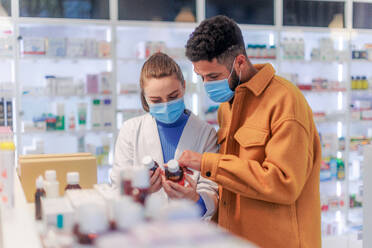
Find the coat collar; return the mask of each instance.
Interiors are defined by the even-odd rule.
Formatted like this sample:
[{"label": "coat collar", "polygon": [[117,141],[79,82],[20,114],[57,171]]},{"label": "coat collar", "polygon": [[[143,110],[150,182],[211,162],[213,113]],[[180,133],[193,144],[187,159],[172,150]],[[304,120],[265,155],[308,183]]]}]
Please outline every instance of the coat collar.
[{"label": "coat collar", "polygon": [[253,66],[259,71],[250,79],[250,80],[240,85],[235,89],[238,91],[242,88],[246,88],[253,92],[255,96],[259,96],[265,89],[268,86],[275,74],[275,70],[272,66],[272,65],[268,63],[266,64],[257,64]]},{"label": "coat collar", "polygon": [[[147,155],[152,156],[154,160],[158,162],[161,167],[164,163],[164,160],[161,143],[158,131],[156,120],[148,112],[144,117],[145,123],[144,127],[145,137],[147,137],[146,141],[151,149],[148,150],[152,153]],[[182,133],[177,147],[175,153],[175,158],[178,159],[181,155],[184,150],[188,150],[192,149],[194,144],[194,140],[190,138],[190,133],[193,133],[201,127],[196,125],[196,121],[197,117],[190,111],[186,110],[190,115],[190,116],[186,124]]]}]

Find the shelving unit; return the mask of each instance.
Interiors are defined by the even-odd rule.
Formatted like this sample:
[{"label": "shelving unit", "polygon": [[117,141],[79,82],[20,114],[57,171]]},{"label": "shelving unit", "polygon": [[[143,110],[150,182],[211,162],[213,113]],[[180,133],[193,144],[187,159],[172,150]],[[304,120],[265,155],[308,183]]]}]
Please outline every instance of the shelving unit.
[{"label": "shelving unit", "polygon": [[[18,154],[24,153],[24,147],[35,146],[34,136],[42,137],[45,141],[45,152],[75,152],[88,149],[87,144],[102,144],[104,139],[110,139],[109,146],[108,164],[99,168],[99,182],[107,181],[107,176],[113,161],[113,151],[116,137],[123,121],[143,113],[139,96],[140,92],[138,84],[141,67],[146,59],[146,42],[156,42],[179,63],[183,71],[186,82],[187,95],[185,96],[186,106],[199,116],[217,127],[216,118],[217,105],[207,97],[200,79],[193,71],[192,64],[184,57],[184,45],[197,23],[185,23],[130,21],[118,20],[118,4],[116,0],[110,0],[110,20],[96,20],[19,17],[18,0],[13,0],[12,17],[1,19],[6,21],[7,25],[0,25],[0,38],[7,35],[11,36],[13,49],[8,55],[0,54],[0,85],[5,82],[13,85],[12,99],[13,105],[14,127]],[[325,233],[329,235],[346,233],[349,226],[353,231],[359,224],[361,210],[350,208],[349,195],[360,190],[355,185],[361,183],[360,176],[363,166],[362,145],[355,150],[351,149],[351,136],[365,136],[368,140],[372,135],[371,124],[372,120],[355,120],[352,105],[358,99],[372,102],[372,89],[362,90],[351,89],[350,76],[367,74],[367,78],[372,78],[371,61],[351,59],[352,49],[362,49],[365,43],[372,43],[372,30],[352,29],[352,0],[346,0],[346,27],[342,29],[299,27],[287,27],[282,25],[282,1],[278,1],[275,8],[275,26],[240,25],[248,49],[248,45],[263,45],[267,48],[275,46],[275,58],[251,58],[252,63],[271,63],[278,74],[300,85],[305,85],[308,89],[302,91],[313,110],[317,126],[321,134],[328,137],[334,145],[338,147],[338,139],[344,137],[344,149],[336,148],[324,155],[342,159],[345,167],[345,179],[321,182],[322,197],[327,195],[336,196],[344,202],[343,206],[322,214],[327,223],[331,223]],[[104,58],[79,56],[21,55],[22,45],[17,39],[20,35],[24,38],[31,37],[54,38],[88,38],[108,42],[111,46],[110,55]],[[75,82],[86,81],[86,74],[97,74],[104,71],[111,72],[112,93],[108,95],[99,94],[73,94],[62,96],[54,96],[42,90],[46,88],[45,75],[72,77]],[[84,102],[87,106],[87,128],[83,131],[78,129],[61,131],[39,131],[23,132],[24,121],[32,122],[32,118],[41,114],[53,112],[55,103],[65,103],[65,114],[72,112],[78,121],[77,104]],[[114,107],[115,120],[109,130],[91,130],[92,100],[97,98],[101,99],[110,98]],[[334,51],[343,52],[347,55],[338,60],[326,58],[324,62],[311,55],[313,48],[319,48],[321,39],[330,38]],[[303,53],[295,58],[285,57],[285,48],[291,38],[303,39]],[[315,77],[320,77],[334,83],[334,87],[322,88],[310,86]],[[205,0],[197,0],[197,22],[202,21],[205,17]],[[3,26],[12,31],[8,34],[1,33]],[[81,144],[83,136],[86,145]],[[66,124],[69,119],[65,116]]]}]

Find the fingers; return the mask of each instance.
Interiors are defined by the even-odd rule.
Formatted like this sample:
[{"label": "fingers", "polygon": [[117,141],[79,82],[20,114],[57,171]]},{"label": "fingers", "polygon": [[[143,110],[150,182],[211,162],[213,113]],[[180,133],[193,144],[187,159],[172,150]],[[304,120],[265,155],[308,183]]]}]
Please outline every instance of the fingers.
[{"label": "fingers", "polygon": [[177,183],[171,181],[167,181],[167,182],[173,190],[180,192],[184,194],[188,193],[187,192],[187,188],[186,188],[182,186]]},{"label": "fingers", "polygon": [[192,151],[187,150],[185,151],[184,151],[178,161],[181,167],[188,167],[197,171],[200,171],[202,156],[203,155]]},{"label": "fingers", "polygon": [[160,179],[160,170],[158,167],[153,174],[151,176],[150,181],[150,185],[152,185],[158,181],[162,181]]},{"label": "fingers", "polygon": [[168,183],[170,182],[166,180],[165,177],[162,177],[162,183],[164,190],[170,198],[183,198],[183,194],[173,189],[172,188]]},{"label": "fingers", "polygon": [[159,177],[159,181],[158,179],[153,185],[151,185],[150,189],[150,193],[154,193],[158,191],[159,191],[162,186],[162,182],[160,178]]},{"label": "fingers", "polygon": [[191,176],[187,175],[185,175],[185,178],[188,183],[189,183],[189,187],[194,188],[192,189],[196,189],[197,185],[197,181],[192,178]]},{"label": "fingers", "polygon": [[182,166],[188,167],[190,163],[190,152],[189,150],[185,150],[181,155],[179,159],[178,160],[178,161],[181,167]]},{"label": "fingers", "polygon": [[193,175],[195,173],[193,171],[186,167],[182,167],[183,170],[185,174]]}]

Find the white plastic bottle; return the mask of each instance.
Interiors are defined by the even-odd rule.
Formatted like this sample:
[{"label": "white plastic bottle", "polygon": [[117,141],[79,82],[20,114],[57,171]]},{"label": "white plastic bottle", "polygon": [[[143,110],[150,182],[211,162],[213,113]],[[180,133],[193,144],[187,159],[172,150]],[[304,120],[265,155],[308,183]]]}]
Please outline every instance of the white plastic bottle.
[{"label": "white plastic bottle", "polygon": [[45,190],[46,194],[46,198],[55,198],[59,197],[59,183],[56,179],[56,171],[54,170],[49,170],[45,171],[45,177],[46,181],[44,183]]},{"label": "white plastic bottle", "polygon": [[124,231],[124,232],[130,229],[144,221],[144,210],[143,206],[138,203],[134,202],[132,198],[130,197],[122,197],[114,202],[114,212],[115,220],[117,227],[120,231]]},{"label": "white plastic bottle", "polygon": [[143,206],[145,203],[145,201],[149,193],[148,191],[150,186],[150,181],[149,170],[144,166],[138,166],[134,168],[133,173],[132,183],[133,191],[133,197],[135,201],[142,204]]}]

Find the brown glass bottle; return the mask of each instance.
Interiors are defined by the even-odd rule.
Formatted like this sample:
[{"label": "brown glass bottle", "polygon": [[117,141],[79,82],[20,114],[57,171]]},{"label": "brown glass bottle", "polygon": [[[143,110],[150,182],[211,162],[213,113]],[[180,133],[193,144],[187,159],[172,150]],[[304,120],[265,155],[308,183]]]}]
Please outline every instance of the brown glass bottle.
[{"label": "brown glass bottle", "polygon": [[166,179],[177,183],[183,186],[184,186],[184,170],[181,168],[176,160],[170,160],[165,167],[165,173]]},{"label": "brown glass bottle", "polygon": [[133,191],[133,195],[135,202],[137,202],[143,205],[144,207],[146,199],[149,193],[149,190],[147,188],[143,189],[139,188],[135,188]]},{"label": "brown glass bottle", "polygon": [[65,192],[67,190],[78,189],[82,189],[80,185],[78,184],[68,184],[65,188]]},{"label": "brown glass bottle", "polygon": [[88,245],[92,245],[95,240],[98,236],[98,234],[85,234],[80,232],[79,228],[79,224],[75,224],[73,229],[73,233],[75,234],[77,241],[79,244]]},{"label": "brown glass bottle", "polygon": [[75,235],[77,243],[84,245],[90,245],[94,244],[95,240],[99,237],[109,232],[110,230],[110,224],[107,218],[105,210],[100,204],[95,203],[86,203],[79,206],[76,211],[76,223],[73,228],[73,232]]},{"label": "brown glass bottle", "polygon": [[120,185],[120,193],[121,195],[132,196],[133,190],[132,184],[133,170],[131,167],[127,167],[123,169],[122,170],[120,173],[120,180],[121,178]]},{"label": "brown glass bottle", "polygon": [[36,184],[35,201],[35,219],[37,220],[41,220],[42,218],[42,211],[41,198],[44,197],[45,197],[45,191],[43,188],[43,180],[41,176],[39,176],[36,180]]},{"label": "brown glass bottle", "polygon": [[70,172],[68,173],[67,174],[67,183],[68,183],[66,187],[65,186],[65,191],[68,190],[81,189],[81,186],[79,184],[79,173],[77,172]]}]

